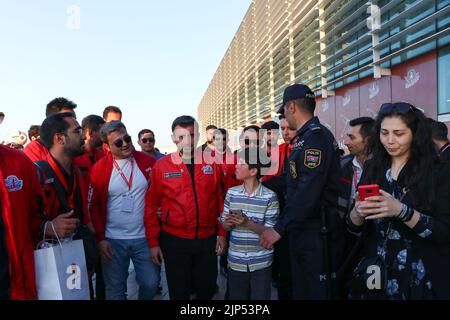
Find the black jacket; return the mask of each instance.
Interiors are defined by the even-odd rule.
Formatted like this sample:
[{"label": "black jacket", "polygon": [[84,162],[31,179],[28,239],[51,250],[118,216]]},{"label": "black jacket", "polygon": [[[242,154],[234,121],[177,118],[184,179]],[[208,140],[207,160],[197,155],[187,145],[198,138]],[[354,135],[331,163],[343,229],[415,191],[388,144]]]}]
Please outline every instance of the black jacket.
[{"label": "black jacket", "polygon": [[[411,240],[411,246],[416,248],[422,258],[429,277],[433,285],[433,289],[438,299],[450,299],[450,181],[450,166],[442,163],[436,163],[429,171],[432,181],[431,186],[426,187],[434,194],[434,198],[431,202],[426,203],[422,200],[424,195],[419,195],[417,188],[410,187],[402,202],[413,208],[417,211],[429,217],[428,220],[427,228],[431,230],[431,234],[424,238],[419,236],[424,230],[423,224],[419,223],[412,229],[407,226],[395,218],[396,228],[402,236]],[[368,225],[368,231],[363,242],[363,250],[362,254],[365,256],[374,256],[377,252],[378,239],[375,234],[376,233],[374,224]],[[380,181],[371,180],[367,175],[367,165],[370,165],[370,160],[366,162],[360,184],[367,184],[378,183],[383,190],[391,192],[389,184],[385,178]],[[413,169],[407,164],[401,172],[398,178],[398,184],[401,188],[406,187],[407,176],[411,176]]]}]

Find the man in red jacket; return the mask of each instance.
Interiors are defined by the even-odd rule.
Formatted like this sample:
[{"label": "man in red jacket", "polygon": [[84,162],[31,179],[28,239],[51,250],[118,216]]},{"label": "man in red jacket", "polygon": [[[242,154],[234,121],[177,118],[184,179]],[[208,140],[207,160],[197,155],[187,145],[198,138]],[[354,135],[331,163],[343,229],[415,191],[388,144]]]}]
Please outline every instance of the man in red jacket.
[{"label": "man in red jacket", "polygon": [[155,162],[154,158],[144,153],[134,150],[131,139],[123,123],[119,121],[112,121],[105,124],[101,130],[101,137],[108,154],[94,165],[91,174],[91,182],[89,208],[99,244],[107,300],[126,300],[128,268],[131,259],[133,263],[139,288],[139,299],[145,300],[153,299],[159,284],[159,269],[150,258],[150,250],[146,240],[143,220],[145,205],[145,195],[148,189],[152,167]]},{"label": "man in red jacket", "polygon": [[84,132],[86,138],[85,143],[84,153],[74,159],[74,164],[78,166],[81,170],[83,174],[83,177],[87,184],[89,184],[91,171],[94,164],[101,159],[104,155],[102,148],[103,143],[102,143],[100,135],[100,130],[105,122],[101,116],[95,115],[90,115],[82,119],[81,125]]},{"label": "man in red jacket", "polygon": [[[218,218],[223,209],[223,174],[219,165],[213,162],[208,163],[203,159],[201,151],[195,151],[199,135],[197,122],[191,116],[180,116],[172,124],[172,139],[179,150],[161,159],[155,164],[152,174],[152,184],[147,194],[145,216],[145,229],[151,252],[152,261],[159,265],[164,258],[170,298],[176,300],[189,299],[192,289],[197,299],[204,300],[211,299],[215,290],[217,274],[217,259],[216,254],[221,255],[226,249],[226,233],[218,223]],[[158,207],[162,210],[161,222],[158,216]]]},{"label": "man in red jacket", "polygon": [[21,152],[0,145],[0,299],[36,299],[36,292],[33,251],[39,237],[38,231],[41,220],[40,209],[37,199],[41,199],[40,186],[33,163]]},{"label": "man in red jacket", "polygon": [[[47,117],[53,114],[60,113],[71,112],[76,117],[74,109],[78,106],[71,101],[65,98],[55,98],[47,104],[46,109],[46,117]],[[44,145],[40,138],[32,141],[24,148],[24,152],[33,162],[45,159],[49,153],[47,148]]]}]

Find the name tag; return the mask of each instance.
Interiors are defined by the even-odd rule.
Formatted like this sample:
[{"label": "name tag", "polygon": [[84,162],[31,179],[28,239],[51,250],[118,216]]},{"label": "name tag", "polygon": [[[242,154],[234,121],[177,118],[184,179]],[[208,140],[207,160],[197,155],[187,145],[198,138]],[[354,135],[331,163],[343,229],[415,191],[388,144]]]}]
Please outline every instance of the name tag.
[{"label": "name tag", "polygon": [[173,173],[166,173],[164,174],[164,178],[175,178],[182,177],[182,172],[175,172]]},{"label": "name tag", "polygon": [[132,195],[130,194],[124,194],[126,195],[122,195],[121,208],[121,212],[129,213],[133,212],[134,199]]}]

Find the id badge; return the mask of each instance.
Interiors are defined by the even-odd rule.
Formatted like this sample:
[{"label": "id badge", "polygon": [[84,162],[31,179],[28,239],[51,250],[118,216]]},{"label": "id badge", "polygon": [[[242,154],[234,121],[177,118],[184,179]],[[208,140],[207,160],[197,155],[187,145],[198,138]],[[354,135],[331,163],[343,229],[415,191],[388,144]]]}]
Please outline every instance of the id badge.
[{"label": "id badge", "polygon": [[131,213],[133,210],[133,205],[134,201],[133,200],[133,196],[130,194],[126,194],[122,196],[121,206],[121,210],[122,212]]}]

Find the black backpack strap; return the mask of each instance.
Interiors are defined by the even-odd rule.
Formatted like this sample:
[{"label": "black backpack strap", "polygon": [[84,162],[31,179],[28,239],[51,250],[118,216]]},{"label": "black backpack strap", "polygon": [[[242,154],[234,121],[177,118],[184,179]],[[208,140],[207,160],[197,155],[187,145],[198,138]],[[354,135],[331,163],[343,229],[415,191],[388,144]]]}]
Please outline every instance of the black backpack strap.
[{"label": "black backpack strap", "polygon": [[[73,209],[69,207],[68,200],[68,196],[62,184],[51,167],[48,162],[43,160],[35,162],[35,165],[45,173],[47,179],[53,179],[52,183],[58,199],[62,208],[63,208],[64,212],[68,212]],[[41,181],[41,185],[45,184],[45,181],[42,181],[42,176],[38,169],[38,175]]]}]

